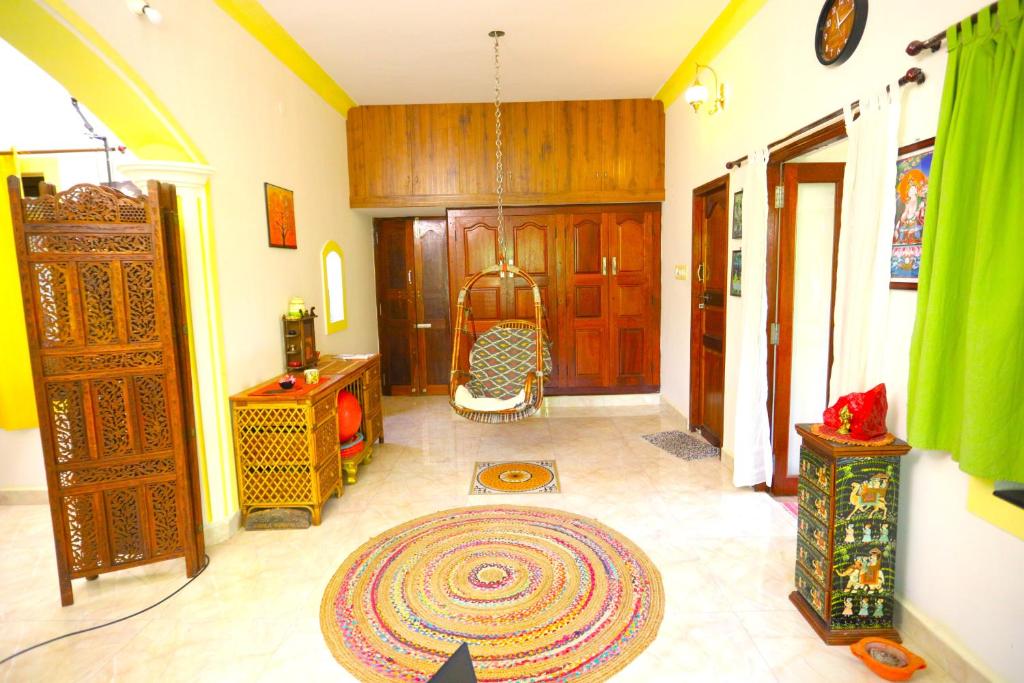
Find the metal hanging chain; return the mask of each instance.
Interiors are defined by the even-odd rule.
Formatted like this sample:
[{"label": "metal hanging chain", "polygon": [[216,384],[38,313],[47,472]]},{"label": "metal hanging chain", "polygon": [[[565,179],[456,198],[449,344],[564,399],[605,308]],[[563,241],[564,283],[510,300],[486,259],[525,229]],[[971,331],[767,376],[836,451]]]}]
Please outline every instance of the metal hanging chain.
[{"label": "metal hanging chain", "polygon": [[500,69],[499,38],[505,35],[504,31],[494,30],[488,34],[494,38],[495,96],[495,150],[496,172],[497,208],[497,221],[500,257],[505,263],[511,265],[512,261],[507,252],[504,223],[503,205],[504,179],[502,145],[501,94]]}]

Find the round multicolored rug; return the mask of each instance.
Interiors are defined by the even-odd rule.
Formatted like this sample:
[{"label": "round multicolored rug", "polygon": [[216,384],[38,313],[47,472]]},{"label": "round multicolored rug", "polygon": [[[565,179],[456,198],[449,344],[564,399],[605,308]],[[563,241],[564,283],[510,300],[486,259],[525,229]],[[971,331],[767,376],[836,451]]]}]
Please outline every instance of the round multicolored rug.
[{"label": "round multicolored rug", "polygon": [[558,510],[517,506],[487,506],[453,509],[415,519],[379,535],[351,554],[328,584],[321,604],[321,627],[334,657],[361,681],[427,681],[463,642],[467,642],[480,683],[604,681],[638,655],[655,637],[663,615],[664,597],[660,575],[645,554],[625,537],[591,519]]}]

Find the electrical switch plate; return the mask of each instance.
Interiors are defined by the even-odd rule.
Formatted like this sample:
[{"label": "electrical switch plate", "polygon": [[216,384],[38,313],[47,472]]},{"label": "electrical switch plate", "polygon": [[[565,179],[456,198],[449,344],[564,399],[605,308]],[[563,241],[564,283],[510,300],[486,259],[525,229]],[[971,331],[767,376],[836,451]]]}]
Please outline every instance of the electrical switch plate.
[{"label": "electrical switch plate", "polygon": [[685,281],[688,277],[688,268],[685,264],[683,265],[676,265],[674,268],[674,275],[675,279]]}]

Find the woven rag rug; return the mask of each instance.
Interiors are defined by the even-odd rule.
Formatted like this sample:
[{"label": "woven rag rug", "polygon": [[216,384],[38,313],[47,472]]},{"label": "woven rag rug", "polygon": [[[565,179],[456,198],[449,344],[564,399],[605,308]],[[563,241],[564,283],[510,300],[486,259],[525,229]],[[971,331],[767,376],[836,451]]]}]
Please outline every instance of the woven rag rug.
[{"label": "woven rag rug", "polygon": [[334,657],[362,682],[428,681],[462,642],[467,642],[480,683],[524,681],[588,683],[605,680],[640,654],[655,637],[663,615],[664,599],[661,577],[646,555],[629,540],[594,520],[557,510],[517,506],[483,506],[450,510],[415,519],[375,537],[351,554],[328,584],[321,605],[321,627]]}]

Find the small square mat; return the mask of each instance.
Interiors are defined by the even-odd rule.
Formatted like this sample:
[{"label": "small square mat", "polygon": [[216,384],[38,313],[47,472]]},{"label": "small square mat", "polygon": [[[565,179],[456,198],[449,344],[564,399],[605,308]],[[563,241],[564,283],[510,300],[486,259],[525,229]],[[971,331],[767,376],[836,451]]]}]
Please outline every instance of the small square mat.
[{"label": "small square mat", "polygon": [[471,486],[470,494],[535,493],[560,493],[560,486],[555,461],[535,461],[476,462]]},{"label": "small square mat", "polygon": [[642,438],[657,447],[679,458],[686,460],[692,460],[720,457],[720,449],[681,431],[674,430],[645,435]]}]

